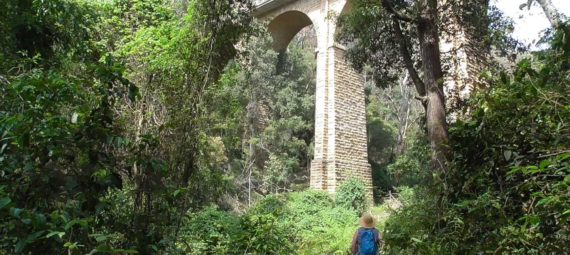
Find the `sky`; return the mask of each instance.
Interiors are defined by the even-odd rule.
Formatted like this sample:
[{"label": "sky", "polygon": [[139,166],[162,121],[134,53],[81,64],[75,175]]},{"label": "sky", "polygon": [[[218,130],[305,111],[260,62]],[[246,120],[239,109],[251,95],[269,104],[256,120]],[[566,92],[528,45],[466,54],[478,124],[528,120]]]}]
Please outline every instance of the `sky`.
[{"label": "sky", "polygon": [[[527,0],[492,0],[491,3],[495,4],[499,9],[503,11],[505,15],[513,19],[515,23],[515,28],[513,32],[514,37],[527,45],[531,44],[532,49],[536,48],[533,43],[540,38],[540,32],[551,26],[539,5],[535,3],[531,6],[530,10],[526,7],[521,10],[519,8],[520,5],[527,2]],[[551,0],[557,9],[568,17],[570,17],[570,0]]]}]

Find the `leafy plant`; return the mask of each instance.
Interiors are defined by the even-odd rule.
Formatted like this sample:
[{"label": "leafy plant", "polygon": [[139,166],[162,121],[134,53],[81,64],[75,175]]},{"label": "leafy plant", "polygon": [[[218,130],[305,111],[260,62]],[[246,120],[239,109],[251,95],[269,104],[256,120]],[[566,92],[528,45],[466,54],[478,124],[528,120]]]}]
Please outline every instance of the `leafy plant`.
[{"label": "leafy plant", "polygon": [[336,193],[335,203],[339,206],[346,209],[353,210],[359,215],[366,211],[370,202],[369,198],[367,196],[367,190],[363,182],[356,178],[350,178],[342,182],[338,189]]}]

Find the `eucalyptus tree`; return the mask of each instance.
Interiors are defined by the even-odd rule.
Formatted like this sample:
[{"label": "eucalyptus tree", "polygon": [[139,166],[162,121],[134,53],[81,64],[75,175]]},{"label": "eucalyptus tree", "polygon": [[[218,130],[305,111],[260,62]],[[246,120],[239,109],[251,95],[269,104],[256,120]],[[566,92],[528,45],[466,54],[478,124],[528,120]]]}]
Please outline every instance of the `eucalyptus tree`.
[{"label": "eucalyptus tree", "polygon": [[[393,69],[395,65],[405,68],[408,73],[417,93],[417,98],[421,101],[425,111],[427,132],[432,150],[432,169],[444,171],[446,169],[448,134],[443,86],[443,74],[440,54],[438,19],[438,0],[399,1],[387,0],[380,1],[355,1],[355,7],[352,15],[345,17],[344,30],[341,39],[353,42],[353,46],[349,51],[349,56],[357,68],[361,68],[367,63],[374,67],[377,80],[393,79],[395,75]],[[420,52],[416,56],[415,51]]]},{"label": "eucalyptus tree", "polygon": [[529,0],[524,4],[520,6],[523,7],[528,6],[529,9],[535,1],[536,2],[537,2],[543,10],[545,14],[552,26],[556,28],[558,27],[563,23],[562,16],[555,6],[553,4],[551,0]]},{"label": "eucalyptus tree", "polygon": [[425,110],[426,128],[432,150],[432,169],[446,170],[445,164],[448,153],[447,144],[448,139],[447,128],[451,113],[467,110],[461,108],[469,96],[461,95],[484,87],[478,76],[489,66],[490,46],[494,41],[504,40],[503,36],[491,32],[493,20],[488,0],[467,1],[461,0],[386,0],[379,1],[359,0],[353,2],[354,6],[352,12],[341,19],[340,40],[350,45],[348,55],[354,67],[361,70],[365,66],[372,66],[377,86],[384,87],[391,86],[403,70],[408,73],[409,78],[416,91],[416,98],[420,100]]}]

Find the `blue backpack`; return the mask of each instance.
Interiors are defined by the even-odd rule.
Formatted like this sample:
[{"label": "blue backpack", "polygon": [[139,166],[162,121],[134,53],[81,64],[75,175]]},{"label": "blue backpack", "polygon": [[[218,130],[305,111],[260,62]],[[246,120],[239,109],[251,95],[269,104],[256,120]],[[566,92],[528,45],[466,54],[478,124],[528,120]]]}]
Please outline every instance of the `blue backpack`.
[{"label": "blue backpack", "polygon": [[378,253],[378,243],[377,245],[378,236],[377,231],[374,230],[376,229],[368,229],[362,228],[364,229],[359,230],[358,239],[359,237],[359,255],[377,255]]}]

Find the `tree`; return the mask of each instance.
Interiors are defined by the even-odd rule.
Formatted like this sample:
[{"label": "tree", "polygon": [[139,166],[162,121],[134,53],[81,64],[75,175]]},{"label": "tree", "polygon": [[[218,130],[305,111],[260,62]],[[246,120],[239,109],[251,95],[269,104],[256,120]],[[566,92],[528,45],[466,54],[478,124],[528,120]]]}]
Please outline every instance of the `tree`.
[{"label": "tree", "polygon": [[126,61],[130,79],[140,87],[139,94],[140,100],[136,103],[122,105],[116,108],[125,122],[125,134],[129,141],[127,150],[117,152],[126,154],[123,172],[133,187],[126,195],[129,199],[134,199],[130,223],[125,228],[134,232],[134,241],[138,246],[138,250],[149,252],[152,248],[149,244],[157,243],[167,238],[177,238],[181,219],[188,209],[201,207],[206,204],[218,202],[227,183],[224,178],[223,166],[224,160],[223,143],[206,133],[207,117],[204,99],[207,89],[217,82],[227,63],[238,53],[234,46],[249,29],[249,3],[245,1],[222,2],[218,1],[189,1],[187,12],[179,14],[169,1],[159,0],[148,1],[134,0],[121,0],[113,3],[113,9],[105,27],[111,32],[104,38],[112,38],[116,34],[122,35],[111,48],[116,49],[113,53]]},{"label": "tree", "polygon": [[[569,106],[569,75],[570,41],[566,40],[568,30],[558,29],[551,40],[551,47],[535,53],[534,57],[521,60],[512,74],[503,71],[489,75],[490,90],[476,94],[469,103],[473,112],[468,119],[456,122],[450,130],[454,159],[444,180],[440,183],[427,187],[429,192],[418,193],[413,205],[406,208],[386,223],[386,243],[399,254],[468,254],[474,251],[493,254],[562,254],[567,250],[570,200],[567,183],[570,178],[570,108],[562,106]],[[433,207],[434,202],[444,206]]]},{"label": "tree", "polygon": [[[303,41],[294,40],[282,59],[278,61],[278,53],[271,48],[271,40],[268,34],[262,32],[258,38],[253,36],[245,43],[244,52],[229,65],[218,84],[207,91],[207,104],[210,126],[205,130],[209,135],[221,137],[224,142],[228,159],[228,165],[235,180],[239,199],[253,202],[261,194],[279,193],[293,189],[295,184],[307,182],[312,139],[313,141],[315,68],[313,51],[303,47]],[[281,66],[275,65],[281,61]]]},{"label": "tree", "polygon": [[448,121],[453,122],[464,118],[470,113],[466,107],[468,99],[474,91],[485,88],[485,84],[480,78],[480,74],[489,67],[490,53],[490,35],[489,0],[439,0],[440,28],[440,46],[442,57],[442,62],[444,73],[444,87],[446,98],[446,104],[448,116]]},{"label": "tree", "polygon": [[0,173],[0,254],[39,253],[55,254],[132,253],[131,247],[144,254],[154,254],[161,250],[173,249],[184,214],[191,208],[198,208],[218,199],[223,190],[219,141],[202,133],[204,115],[202,101],[204,90],[216,82],[229,60],[237,54],[234,46],[249,29],[249,1],[189,1],[187,12],[178,13],[168,0],[150,0],[85,1],[79,0],[10,0],[1,2],[0,32],[4,33],[0,41]]},{"label": "tree", "polygon": [[553,4],[551,0],[528,0],[528,2],[527,3],[522,5],[521,7],[528,6],[529,10],[534,1],[536,1],[540,5],[551,24],[554,28],[559,28],[562,23],[561,15]]},{"label": "tree", "polygon": [[458,120],[469,114],[466,102],[472,92],[478,89],[487,89],[487,85],[480,77],[481,73],[492,65],[491,49],[495,49],[501,53],[510,51],[518,45],[508,35],[508,22],[494,9],[489,7],[489,0],[467,1],[463,0],[411,1],[393,0],[375,1],[362,0],[355,1],[352,13],[341,18],[340,40],[349,45],[348,57],[356,69],[360,70],[369,65],[373,70],[372,75],[378,87],[388,87],[396,84],[395,80],[400,78],[403,70],[408,73],[411,83],[416,89],[417,98],[421,100],[426,113],[425,117],[432,148],[434,152],[433,162],[434,168],[442,168],[441,160],[445,158],[446,151],[445,147],[447,123],[440,119],[445,117],[448,121]]},{"label": "tree", "polygon": [[[447,148],[448,136],[445,103],[445,96],[443,90],[443,74],[440,55],[437,7],[438,9],[438,0],[420,0],[411,2],[403,1],[384,0],[379,4],[374,1],[357,1],[355,10],[346,20],[345,27],[347,31],[340,37],[347,41],[354,41],[353,46],[349,53],[349,57],[356,63],[355,67],[360,70],[366,64],[372,64],[378,74],[377,80],[382,80],[382,76],[394,76],[388,69],[393,69],[394,59],[408,72],[413,84],[425,110],[427,132],[432,150],[432,170],[445,171],[448,152]],[[413,54],[415,49],[419,49],[419,55]],[[416,61],[420,63],[421,68],[417,69]],[[411,44],[417,36],[416,45]],[[368,22],[377,19],[371,26]]]}]

